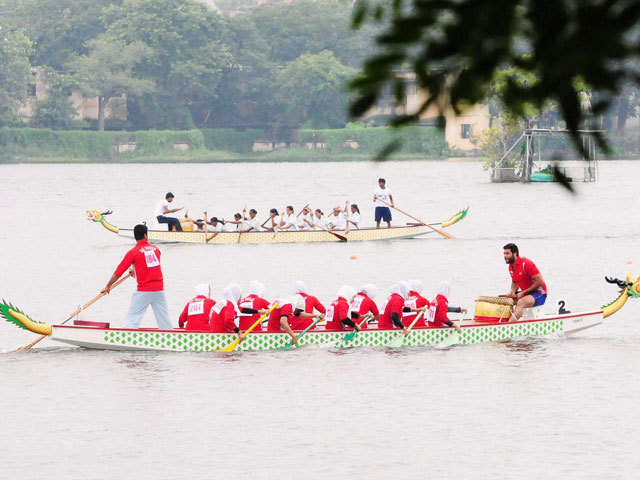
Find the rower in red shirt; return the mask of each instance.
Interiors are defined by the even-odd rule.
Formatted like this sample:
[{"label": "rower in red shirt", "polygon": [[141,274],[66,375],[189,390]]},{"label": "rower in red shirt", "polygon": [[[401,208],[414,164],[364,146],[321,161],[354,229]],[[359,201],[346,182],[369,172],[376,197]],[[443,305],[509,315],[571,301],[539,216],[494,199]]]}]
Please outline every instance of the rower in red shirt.
[{"label": "rower in red shirt", "polygon": [[382,330],[398,328],[401,328],[406,335],[408,335],[408,331],[402,319],[403,317],[404,304],[406,296],[408,296],[408,290],[406,286],[399,283],[391,286],[390,291],[390,296],[385,307],[384,312],[380,318],[378,325],[378,329]]},{"label": "rower in red shirt", "polygon": [[[408,326],[412,324],[418,314],[416,312],[423,308],[427,310],[431,307],[429,301],[421,295],[423,288],[423,283],[419,280],[412,280],[408,282],[409,286],[409,291],[407,300],[405,302],[405,307],[408,307],[413,311],[404,313],[403,323]],[[416,322],[413,328],[426,328],[427,326],[425,318],[428,316],[423,314]]]},{"label": "rower in red shirt", "polygon": [[[362,317],[368,314],[372,315],[371,321],[378,321],[380,316],[378,308],[373,298],[375,298],[377,291],[376,285],[368,284],[360,288],[360,290],[356,295],[351,303],[351,311],[358,313]],[[359,325],[361,329],[367,329],[367,321]]]},{"label": "rower in red shirt", "polygon": [[195,296],[185,306],[179,318],[179,328],[186,328],[186,330],[190,330],[207,331],[211,330],[210,321],[213,309],[216,303],[211,297],[211,289],[210,284],[200,284],[195,287]]},{"label": "rower in red shirt", "polygon": [[225,301],[217,303],[213,309],[210,323],[212,332],[219,333],[238,333],[241,332],[235,322],[237,315],[237,303],[240,299],[241,295],[241,290],[239,286],[235,284],[230,284],[224,290]]},{"label": "rower in red shirt", "polygon": [[352,313],[350,307],[350,302],[356,294],[355,288],[348,286],[342,286],[337,294],[337,298],[326,311],[326,317],[328,320],[325,326],[325,330],[330,331],[339,331],[344,330],[344,326],[348,326],[359,331],[360,329],[353,319],[357,319],[361,316],[357,313]]},{"label": "rower in red shirt", "polygon": [[458,307],[449,307],[448,302],[450,291],[450,285],[444,281],[440,286],[435,301],[434,299],[435,309],[433,317],[433,322],[429,322],[429,327],[440,328],[447,326],[455,328],[460,334],[461,330],[458,324],[449,319],[448,313],[466,313],[466,309]]},{"label": "rower in red shirt", "polygon": [[151,304],[159,329],[168,330],[172,328],[163,287],[163,278],[160,261],[161,253],[157,246],[148,243],[147,226],[139,224],[134,227],[134,237],[137,242],[133,249],[129,250],[102,291],[108,294],[119,277],[133,265],[138,284],[137,290],[133,295],[132,301],[127,315],[126,326],[131,329],[137,329],[139,326],[148,306]]},{"label": "rower in red shirt", "polygon": [[547,287],[541,274],[534,262],[527,258],[519,256],[519,251],[517,245],[510,243],[503,247],[504,259],[509,266],[508,268],[512,281],[510,293],[505,296],[514,299],[515,305],[510,321],[517,321],[522,317],[524,308],[532,307],[542,305],[545,303],[547,296]]},{"label": "rower in red shirt", "polygon": [[[270,302],[263,298],[265,288],[261,282],[253,281],[250,284],[247,296],[241,299],[238,304],[240,312],[239,317],[239,326],[240,330],[245,331],[259,319],[265,309],[269,309]],[[258,332],[262,331],[262,325],[258,325],[254,330],[254,332]]]},{"label": "rower in red shirt", "polygon": [[294,305],[295,299],[282,299],[274,301],[278,303],[278,307],[273,309],[270,314],[267,325],[267,332],[275,333],[284,331],[289,334],[294,344],[298,345],[297,337],[291,328],[289,321],[293,317]]},{"label": "rower in red shirt", "polygon": [[295,284],[294,289],[297,299],[295,303],[294,317],[291,320],[291,327],[295,330],[303,330],[310,326],[313,322],[313,319],[326,313],[326,309],[316,297],[309,294],[306,285],[301,281],[297,281]]}]

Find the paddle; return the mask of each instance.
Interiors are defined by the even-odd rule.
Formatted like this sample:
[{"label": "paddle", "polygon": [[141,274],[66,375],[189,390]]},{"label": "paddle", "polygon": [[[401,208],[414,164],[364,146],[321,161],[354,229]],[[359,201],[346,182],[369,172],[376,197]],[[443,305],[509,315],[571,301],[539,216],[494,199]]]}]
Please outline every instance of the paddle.
[{"label": "paddle", "polygon": [[316,226],[320,228],[322,230],[329,233],[334,236],[338,238],[341,242],[346,242],[348,241],[346,237],[338,234],[328,229],[321,225],[322,224],[317,223]]},{"label": "paddle", "polygon": [[[265,313],[253,324],[245,331],[243,335],[245,336],[252,332],[257,326],[261,324],[264,319],[268,317],[271,312],[278,306],[277,302],[272,305],[270,309]],[[217,352],[230,352],[234,351],[236,347],[240,344],[243,339],[241,335],[236,340],[226,347],[222,349],[218,349]]]},{"label": "paddle", "polygon": [[[461,327],[454,324],[455,331],[451,332],[443,341],[438,344],[437,348],[448,348],[458,343],[459,343],[460,339]],[[463,316],[465,312],[466,314],[466,310],[462,312]],[[463,317],[462,315],[460,322],[461,324]]]},{"label": "paddle", "polygon": [[[297,337],[298,341],[311,329],[324,318],[320,316],[310,325],[300,333]],[[287,350],[291,348],[294,344],[293,340],[290,343],[284,346],[279,348],[279,350]]]},{"label": "paddle", "polygon": [[[342,341],[345,342],[352,340],[356,335],[359,331],[355,329],[354,330],[344,335]],[[358,325],[359,328],[366,323],[369,319],[373,318],[373,316],[371,313],[367,313],[363,318],[363,319]]]},{"label": "paddle", "polygon": [[[84,310],[101,298],[107,294],[101,292],[101,293],[81,307],[80,307],[70,315],[67,319],[63,321],[60,325],[64,325],[70,320],[75,317]],[[37,339],[33,342],[28,345],[19,348],[11,353],[16,353],[20,351],[27,350],[31,348],[48,336],[43,334],[41,337]],[[134,276],[132,270],[130,270],[128,275],[124,276],[114,283],[111,289],[115,288],[123,282],[128,278]]]},{"label": "paddle", "polygon": [[409,327],[406,334],[402,333],[392,340],[388,346],[392,348],[398,348],[402,346],[404,342],[406,337],[408,337],[411,332],[413,327],[419,319],[424,315],[424,310],[418,314]]},{"label": "paddle", "polygon": [[379,198],[378,199],[379,201],[403,214],[412,219],[416,221],[422,225],[427,227],[444,237],[450,239],[454,239],[455,237],[445,232],[430,225],[394,206]]},{"label": "paddle", "polygon": [[238,245],[239,244],[241,240],[242,230],[244,224],[244,220],[246,220],[246,204],[243,210],[242,219],[243,221],[239,224],[238,225],[239,229],[239,233],[237,241]]}]

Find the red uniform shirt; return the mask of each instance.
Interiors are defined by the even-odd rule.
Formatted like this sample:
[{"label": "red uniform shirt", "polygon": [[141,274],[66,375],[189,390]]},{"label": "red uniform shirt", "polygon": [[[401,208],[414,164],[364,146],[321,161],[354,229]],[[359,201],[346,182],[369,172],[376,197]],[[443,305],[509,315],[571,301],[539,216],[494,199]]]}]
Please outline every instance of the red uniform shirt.
[{"label": "red uniform shirt", "polygon": [[232,302],[227,300],[226,303],[219,303],[214,307],[210,323],[212,332],[219,333],[233,333],[237,326],[235,323],[236,311]]},{"label": "red uniform shirt", "polygon": [[185,328],[188,330],[211,330],[210,321],[211,311],[217,302],[202,295],[200,295],[195,297],[186,304],[179,318],[179,328]]},{"label": "red uniform shirt", "polygon": [[344,329],[344,326],[341,321],[346,318],[350,318],[350,309],[349,304],[345,298],[340,297],[332,303],[326,313],[326,317],[328,320],[324,330],[335,331],[339,331]]},{"label": "red uniform shirt", "polygon": [[[509,273],[514,283],[518,286],[521,291],[523,291],[531,287],[534,283],[532,277],[540,273],[533,261],[524,257],[518,257],[514,263],[515,264],[509,264]],[[543,283],[536,291],[538,293],[547,295],[547,289],[546,284]]]},{"label": "red uniform shirt", "polygon": [[[239,301],[238,305],[240,309],[239,322],[239,328],[244,331],[254,324],[260,317],[260,313],[252,314],[242,314],[242,308],[247,308],[256,310],[260,310],[269,308],[270,304],[268,301],[254,294],[251,294]],[[258,325],[253,331],[262,331],[262,326]]]},{"label": "red uniform shirt", "polygon": [[149,243],[143,238],[130,250],[126,254],[121,262],[115,270],[115,276],[120,277],[132,264],[134,267],[138,286],[137,291],[163,291],[163,278],[160,263],[161,252],[156,246]]},{"label": "red uniform shirt", "polygon": [[[379,312],[376,304],[367,294],[363,292],[359,292],[354,298],[351,305],[351,310],[361,315],[361,317],[368,313],[370,313],[375,316],[379,316]],[[361,320],[357,318],[356,322],[361,326],[359,327],[363,329],[367,328],[367,323],[360,324]]]},{"label": "red uniform shirt", "polygon": [[404,303],[404,299],[401,295],[393,293],[390,297],[385,307],[384,313],[382,315],[379,320],[378,329],[389,329],[396,328],[392,321],[392,313],[396,313],[401,320],[402,318]]},{"label": "red uniform shirt", "polygon": [[437,295],[434,303],[436,304],[435,309],[435,313],[433,322],[432,326],[436,328],[441,328],[446,326],[445,323],[451,320],[448,317],[448,299],[442,295]]},{"label": "red uniform shirt", "polygon": [[271,311],[268,321],[267,326],[267,332],[279,332],[283,331],[280,324],[281,317],[285,316],[291,320],[293,313],[293,307],[290,303],[286,303],[288,304],[281,305]]},{"label": "red uniform shirt", "polygon": [[[426,306],[428,308],[430,305],[428,300],[415,291],[409,291],[409,298],[405,302],[405,306],[414,309],[421,308]],[[405,317],[403,318],[403,322],[407,328],[408,328],[415,319],[417,315],[415,312],[405,312]],[[425,312],[421,317],[415,324],[413,328],[426,328],[426,323],[425,319],[428,312]]]},{"label": "red uniform shirt", "polygon": [[[322,314],[326,314],[326,309],[316,297],[305,293],[298,293],[304,300],[304,313],[313,314],[315,309]],[[310,326],[315,320],[311,318],[303,318],[294,316],[290,320],[290,325],[293,330],[303,330]]]}]

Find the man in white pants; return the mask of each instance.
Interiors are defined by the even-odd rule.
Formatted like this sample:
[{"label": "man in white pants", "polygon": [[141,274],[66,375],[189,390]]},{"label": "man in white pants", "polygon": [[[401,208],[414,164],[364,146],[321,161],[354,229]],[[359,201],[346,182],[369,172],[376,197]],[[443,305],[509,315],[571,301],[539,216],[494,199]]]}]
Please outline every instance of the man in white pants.
[{"label": "man in white pants", "polygon": [[147,226],[139,224],[134,227],[134,236],[137,242],[133,248],[129,250],[102,292],[109,293],[113,285],[124,272],[132,265],[134,267],[138,286],[133,295],[131,304],[127,316],[126,328],[137,329],[139,326],[148,306],[151,305],[159,328],[165,330],[173,329],[169,316],[163,288],[163,279],[160,262],[161,252],[156,246],[148,243]]}]

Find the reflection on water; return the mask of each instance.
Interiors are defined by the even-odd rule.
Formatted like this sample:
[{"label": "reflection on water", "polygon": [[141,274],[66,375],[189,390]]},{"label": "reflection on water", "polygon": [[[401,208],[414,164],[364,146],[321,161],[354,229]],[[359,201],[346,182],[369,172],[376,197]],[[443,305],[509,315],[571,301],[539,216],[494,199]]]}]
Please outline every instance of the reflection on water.
[{"label": "reflection on water", "polygon": [[[530,339],[450,348],[338,349],[309,346],[296,351],[219,353],[102,352],[55,346],[46,341],[30,352],[0,355],[3,446],[0,450],[2,473],[8,478],[149,478],[362,478],[636,478],[638,468],[640,343],[639,306],[631,300],[624,310],[602,325],[569,338]],[[456,241],[427,238],[404,241],[333,245],[161,246],[170,312],[176,317],[196,283],[212,278],[217,293],[229,281],[263,280],[270,296],[289,292],[293,281],[303,279],[322,300],[331,300],[343,282],[356,286],[372,282],[379,285],[378,303],[384,302],[386,286],[400,279],[422,278],[430,297],[441,280],[451,281],[453,302],[471,310],[476,296],[503,293],[509,285],[500,247],[512,239],[539,265],[550,289],[548,311],[557,312],[557,300],[565,299],[571,311],[598,306],[615,298],[617,290],[600,280],[606,273],[620,276],[638,264],[636,239],[639,227],[619,205],[635,205],[639,164],[628,162],[606,162],[597,185],[577,185],[579,195],[574,198],[552,185],[492,185],[477,163],[314,164],[312,177],[308,165],[251,165],[251,183],[265,187],[247,189],[247,165],[137,165],[1,166],[0,205],[11,228],[0,232],[3,250],[0,295],[16,303],[38,320],[57,323],[101,289],[129,244],[84,219],[86,208],[113,208],[113,221],[126,227],[147,217],[164,191],[171,189],[194,211],[204,207],[227,214],[246,202],[262,210],[287,203],[327,205],[348,199],[359,203],[365,220],[376,177],[386,176],[398,205],[429,221],[443,218],[469,203],[471,215],[452,229]],[[128,284],[97,303],[81,316],[122,326],[133,287]],[[0,349],[5,352],[33,341],[33,334],[0,324]],[[51,208],[34,226],[33,213],[45,204]],[[213,178],[216,189],[193,187]]]}]

